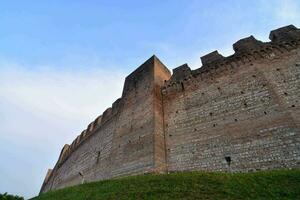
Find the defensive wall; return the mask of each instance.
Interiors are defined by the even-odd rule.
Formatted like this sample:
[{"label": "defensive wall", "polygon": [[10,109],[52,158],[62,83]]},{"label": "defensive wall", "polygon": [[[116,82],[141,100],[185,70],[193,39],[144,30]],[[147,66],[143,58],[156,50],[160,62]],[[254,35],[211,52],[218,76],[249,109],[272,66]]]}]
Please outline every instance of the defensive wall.
[{"label": "defensive wall", "polygon": [[122,97],[117,100],[88,126],[70,145],[66,144],[61,151],[59,158],[53,169],[48,171],[41,189],[41,193],[52,190],[82,183],[130,175],[145,173],[162,173],[174,171],[199,170],[212,171],[251,171],[281,168],[300,168],[300,30],[292,25],[271,31],[269,37],[271,42],[261,42],[252,36],[240,40],[233,44],[234,54],[225,58],[216,51],[201,57],[203,66],[195,70],[191,70],[186,64],[174,69],[172,75],[167,68],[157,57],[153,56],[129,75],[125,79]]}]

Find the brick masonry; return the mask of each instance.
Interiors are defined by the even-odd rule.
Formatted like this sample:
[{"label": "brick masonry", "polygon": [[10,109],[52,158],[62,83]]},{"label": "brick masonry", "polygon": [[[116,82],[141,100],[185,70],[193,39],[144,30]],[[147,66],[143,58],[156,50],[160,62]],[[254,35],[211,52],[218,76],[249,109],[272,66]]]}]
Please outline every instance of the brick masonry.
[{"label": "brick masonry", "polygon": [[125,81],[122,97],[114,102],[105,112],[94,121],[75,139],[71,145],[65,145],[53,170],[48,171],[41,189],[41,193],[51,190],[88,182],[144,173],[163,173],[173,171],[202,170],[209,171],[251,171],[281,168],[300,168],[300,30],[291,25],[271,31],[270,36],[271,42],[262,42],[257,40],[252,36],[240,40],[233,45],[235,53],[228,57],[224,57],[215,51],[201,58],[203,66],[193,71],[186,64],[174,69],[172,74],[158,58],[153,56],[128,76]]}]

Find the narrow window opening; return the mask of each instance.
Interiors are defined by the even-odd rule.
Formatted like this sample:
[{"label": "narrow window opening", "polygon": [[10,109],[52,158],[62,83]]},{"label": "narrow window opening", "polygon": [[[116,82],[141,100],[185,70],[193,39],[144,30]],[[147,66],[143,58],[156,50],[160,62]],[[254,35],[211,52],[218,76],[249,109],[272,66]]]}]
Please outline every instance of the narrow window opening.
[{"label": "narrow window opening", "polygon": [[97,159],[96,163],[98,164],[100,159],[100,151],[97,151]]},{"label": "narrow window opening", "polygon": [[227,163],[229,167],[231,163],[231,157],[229,156],[225,156],[226,163]]},{"label": "narrow window opening", "polygon": [[184,89],[184,85],[182,81],[181,83],[182,91],[184,91],[185,87]]}]

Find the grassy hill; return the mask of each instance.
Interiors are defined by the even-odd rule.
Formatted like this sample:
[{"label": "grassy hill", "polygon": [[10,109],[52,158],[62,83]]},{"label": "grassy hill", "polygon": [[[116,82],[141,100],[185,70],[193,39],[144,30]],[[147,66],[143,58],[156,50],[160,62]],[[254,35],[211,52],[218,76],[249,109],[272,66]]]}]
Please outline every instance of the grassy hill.
[{"label": "grassy hill", "polygon": [[276,170],[251,173],[235,173],[231,174],[227,173],[184,172],[161,175],[156,175],[150,174],[96,182],[80,185],[46,193],[32,199],[33,200],[85,200],[120,199],[207,199],[213,200],[218,199],[270,199],[274,200],[293,199],[300,199],[300,170]]}]

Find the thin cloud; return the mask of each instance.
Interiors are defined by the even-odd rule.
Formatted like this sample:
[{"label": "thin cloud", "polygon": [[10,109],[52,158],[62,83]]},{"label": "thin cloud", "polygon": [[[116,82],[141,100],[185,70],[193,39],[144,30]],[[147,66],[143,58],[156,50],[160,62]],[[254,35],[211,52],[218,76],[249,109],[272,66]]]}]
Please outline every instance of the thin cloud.
[{"label": "thin cloud", "polygon": [[0,84],[0,94],[1,98],[22,108],[28,111],[42,113],[46,113],[51,115],[55,115],[61,118],[68,119],[81,119],[90,116],[90,113],[96,113],[95,110],[99,113],[112,103],[113,99],[121,95],[122,84],[124,79],[125,73],[93,69],[85,72],[42,70],[31,71],[17,65],[14,65],[18,67],[1,67]]},{"label": "thin cloud", "polygon": [[[8,192],[16,194],[25,194],[33,196],[37,194],[47,169],[53,167],[56,161],[63,144],[70,143],[80,132],[86,128],[89,123],[99,115],[117,99],[121,94],[125,76],[128,72],[99,68],[93,68],[85,71],[59,70],[57,68],[43,67],[32,69],[13,62],[8,62],[0,61],[0,156],[6,158],[10,162],[1,163],[1,177],[6,177],[6,180],[1,181],[0,186],[1,192]],[[30,184],[31,188],[19,187],[15,187],[15,183],[25,183],[31,180]]]}]

